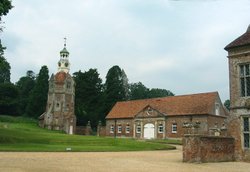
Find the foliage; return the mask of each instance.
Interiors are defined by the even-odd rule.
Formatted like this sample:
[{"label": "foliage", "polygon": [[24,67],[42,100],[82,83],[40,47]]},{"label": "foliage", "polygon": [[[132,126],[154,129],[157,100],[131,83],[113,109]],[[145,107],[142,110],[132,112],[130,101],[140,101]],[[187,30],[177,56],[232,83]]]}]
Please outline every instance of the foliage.
[{"label": "foliage", "polygon": [[14,85],[10,83],[3,83],[1,84],[0,85],[0,114],[16,115],[17,114],[18,100],[19,93],[18,90],[15,85]]},{"label": "foliage", "polygon": [[35,85],[35,74],[34,72],[29,70],[28,72],[27,70],[26,76],[21,77],[17,83],[16,84],[17,88],[18,88],[20,93],[19,102],[19,114],[21,115],[25,114],[25,110],[27,107],[29,101],[29,97]]},{"label": "foliage", "polygon": [[132,100],[141,99],[152,98],[163,97],[170,96],[174,96],[174,95],[171,91],[164,89],[154,88],[150,89],[148,88],[140,82],[136,83],[134,83],[130,84],[130,99]]},{"label": "foliage", "polygon": [[111,109],[117,101],[127,100],[128,99],[126,91],[127,91],[126,84],[127,80],[125,77],[126,75],[119,66],[118,67],[117,65],[110,68],[106,76],[106,81],[104,85],[104,98],[105,102],[104,103],[102,117],[101,116],[102,121],[104,121],[107,114]]},{"label": "foliage", "polygon": [[[10,82],[10,66],[9,64],[4,57],[4,53],[5,47],[3,47],[0,39],[0,83]],[[0,22],[2,25],[2,16],[7,14],[12,7],[11,2],[10,0],[1,0],[0,3]],[[0,26],[0,33],[2,30],[2,26]]]},{"label": "foliage", "polygon": [[130,98],[131,100],[142,99],[148,98],[149,90],[149,89],[140,82],[136,83],[130,84],[130,92],[131,90],[130,95],[131,93]]},{"label": "foliage", "polygon": [[77,117],[78,125],[86,125],[88,121],[91,121],[91,124],[94,129],[97,126],[100,114],[100,109],[102,97],[102,81],[97,70],[98,69],[89,69],[89,71],[85,72],[84,73],[80,71],[73,74],[74,79],[76,83],[75,92],[75,112]]},{"label": "foliage", "polygon": [[3,56],[3,49],[1,48],[1,44],[0,47],[0,83],[5,83],[10,82],[10,65]]},{"label": "foliage", "polygon": [[230,100],[225,100],[224,105],[229,111],[230,109]]},{"label": "foliage", "polygon": [[153,88],[149,91],[149,93],[148,98],[152,98],[163,97],[170,96],[174,96],[174,94],[170,91],[165,89]]},{"label": "foliage", "polygon": [[70,148],[74,151],[109,151],[134,151],[157,150],[162,150],[175,149],[175,147],[166,144],[145,142],[139,141],[132,139],[121,139],[107,138],[91,136],[67,135],[57,131],[53,131],[45,129],[40,128],[33,122],[28,119],[27,122],[18,123],[12,122],[4,122],[0,117],[0,151],[50,151],[52,152],[61,151],[59,152],[66,151],[66,148]]},{"label": "foliage", "polygon": [[29,97],[28,105],[27,106],[26,113],[28,116],[36,118],[40,116],[45,110],[47,101],[48,87],[48,81],[49,77],[48,73],[49,73],[47,66],[42,66],[36,79],[35,85]]},{"label": "foliage", "polygon": [[125,101],[126,100],[128,100],[130,95],[129,84],[129,82],[127,81],[129,81],[126,74],[124,70],[122,68],[122,75],[121,73],[122,79],[124,90]]},{"label": "foliage", "polygon": [[0,3],[0,22],[1,20],[1,16],[6,15],[7,15],[7,14],[9,11],[13,6],[11,5],[11,1],[9,0],[1,0]]}]

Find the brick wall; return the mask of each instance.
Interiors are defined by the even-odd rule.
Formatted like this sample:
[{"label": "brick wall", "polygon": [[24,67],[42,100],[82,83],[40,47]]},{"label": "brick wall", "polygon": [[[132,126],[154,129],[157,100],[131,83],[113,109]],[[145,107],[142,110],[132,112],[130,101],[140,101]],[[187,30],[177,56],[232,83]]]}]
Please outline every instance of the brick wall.
[{"label": "brick wall", "polygon": [[106,126],[104,126],[98,125],[97,132],[97,136],[102,136],[100,137],[106,136]]},{"label": "brick wall", "polygon": [[91,135],[92,134],[92,130],[90,126],[76,126],[76,132],[75,130],[76,133],[74,134],[81,135]]},{"label": "brick wall", "polygon": [[183,162],[211,162],[230,161],[234,161],[234,138],[230,137],[220,137],[212,136],[190,135],[186,135],[183,139]]},{"label": "brick wall", "polygon": [[241,96],[240,73],[240,69],[239,65],[241,64],[245,64],[250,63],[250,52],[249,54],[250,46],[249,45],[238,47],[228,50],[229,69],[230,91],[230,115],[228,121],[228,131],[229,135],[235,138],[235,154],[236,160],[250,160],[250,149],[248,148],[249,149],[244,148],[243,132],[243,123],[242,118],[243,116],[250,117],[250,106],[249,101],[250,103],[250,98],[248,97],[243,97]]},{"label": "brick wall", "polygon": [[[225,117],[220,116],[202,115],[188,115],[184,116],[178,116],[162,117],[146,118],[124,119],[110,120],[106,120],[106,136],[109,136],[114,137],[115,134],[118,137],[132,137],[140,139],[143,139],[144,135],[144,125],[150,123],[154,125],[155,129],[155,136],[157,139],[174,138],[181,138],[185,134],[195,133],[196,134],[209,134],[209,128],[214,127],[215,123],[217,123],[217,126],[220,127],[222,126],[222,123],[224,123]],[[200,128],[196,129],[191,129],[183,128],[183,123],[186,122],[192,122],[200,121]],[[158,129],[159,124],[164,124],[164,132],[159,134]],[[172,124],[176,124],[177,125],[177,129],[176,133],[172,131]],[[136,128],[137,124],[141,126],[141,132],[139,133],[136,132]],[[130,126],[130,132],[126,134],[126,126]],[[114,132],[112,134],[110,131],[111,126],[115,127],[114,128]],[[121,126],[122,129],[121,133],[118,132],[118,126]],[[135,133],[134,131],[135,128]]]}]

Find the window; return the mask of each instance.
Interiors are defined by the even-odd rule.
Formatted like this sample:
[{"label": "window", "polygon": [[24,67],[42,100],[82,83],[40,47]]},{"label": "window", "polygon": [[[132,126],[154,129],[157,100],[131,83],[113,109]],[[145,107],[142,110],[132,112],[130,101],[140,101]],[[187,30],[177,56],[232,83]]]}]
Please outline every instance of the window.
[{"label": "window", "polygon": [[163,124],[159,124],[158,129],[158,133],[163,133]]},{"label": "window", "polygon": [[244,144],[245,149],[246,148],[250,148],[250,134],[249,125],[250,125],[249,122],[250,124],[249,119],[248,117],[244,117],[243,120],[243,130]]},{"label": "window", "polygon": [[141,133],[141,125],[137,125],[136,129],[136,133]]},{"label": "window", "polygon": [[126,127],[126,133],[130,133],[130,126],[128,124]]},{"label": "window", "polygon": [[121,133],[122,133],[122,126],[120,125],[118,125],[118,131],[116,132]]},{"label": "window", "polygon": [[217,102],[215,105],[215,115],[219,115],[220,113],[220,106]]},{"label": "window", "polygon": [[248,64],[242,64],[244,65],[240,65],[240,80],[241,92],[241,96],[243,97],[250,96],[250,65]]},{"label": "window", "polygon": [[71,87],[71,82],[67,82],[67,89],[70,89]]},{"label": "window", "polygon": [[112,124],[110,127],[110,133],[114,133],[114,126]]},{"label": "window", "polygon": [[172,125],[172,133],[177,133],[177,125],[178,124],[174,123]]},{"label": "window", "polygon": [[69,111],[69,104],[67,104],[65,108],[65,111]]}]

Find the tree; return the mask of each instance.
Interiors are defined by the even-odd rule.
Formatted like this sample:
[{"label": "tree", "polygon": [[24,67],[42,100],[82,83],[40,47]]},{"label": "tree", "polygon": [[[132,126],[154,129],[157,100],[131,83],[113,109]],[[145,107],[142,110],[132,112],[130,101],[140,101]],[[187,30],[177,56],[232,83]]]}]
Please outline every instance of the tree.
[{"label": "tree", "polygon": [[104,103],[102,113],[102,119],[103,123],[105,121],[105,117],[117,101],[127,100],[128,98],[127,99],[125,84],[124,84],[126,79],[125,78],[126,75],[124,71],[123,73],[120,67],[116,65],[110,68],[106,76],[106,81],[104,85]]},{"label": "tree", "polygon": [[149,93],[149,89],[140,82],[136,83],[134,83],[130,84],[130,98],[131,100],[142,99],[148,98]]},{"label": "tree", "polygon": [[9,11],[13,6],[11,5],[11,1],[9,0],[1,0],[0,3],[0,22],[2,20],[2,16],[4,15],[8,15],[7,14]]},{"label": "tree", "polygon": [[17,83],[16,84],[16,85],[19,90],[20,95],[19,98],[19,114],[22,115],[25,113],[25,108],[26,110],[29,101],[29,97],[35,85],[35,73],[33,71],[29,70],[28,72],[27,70],[26,76],[21,77]]},{"label": "tree", "polygon": [[3,50],[1,51],[0,49],[0,83],[9,83],[10,81],[10,66],[9,64],[3,56]]},{"label": "tree", "polygon": [[132,100],[141,99],[152,98],[163,97],[170,96],[174,96],[174,95],[171,91],[164,89],[154,88],[150,89],[148,88],[140,82],[136,83],[134,83],[130,84],[130,99]]},{"label": "tree", "polygon": [[89,71],[84,72],[84,73],[80,71],[73,74],[74,79],[76,83],[75,92],[76,97],[75,98],[75,110],[77,118],[77,124],[80,125],[86,125],[88,121],[91,121],[91,125],[94,129],[97,126],[98,122],[99,119],[100,121],[100,109],[102,97],[102,90],[103,88],[102,81],[97,70],[98,69],[89,69]]},{"label": "tree", "polygon": [[15,85],[14,85],[10,83],[1,83],[0,86],[0,114],[11,115],[17,115],[18,109],[18,98],[19,94],[18,90]]},{"label": "tree", "polygon": [[163,97],[170,96],[174,96],[174,94],[170,91],[165,89],[153,88],[149,91],[149,93],[148,97],[151,98]]},{"label": "tree", "polygon": [[229,111],[230,109],[230,100],[228,98],[226,101],[225,99],[224,105]]},{"label": "tree", "polygon": [[[4,51],[6,48],[2,46],[1,42],[1,38],[0,40],[0,83],[3,83],[10,82],[10,66],[6,59],[4,57]],[[0,3],[0,22],[2,25],[2,16],[7,14],[12,7],[11,2],[10,0],[1,0]],[[0,33],[2,30],[2,26],[0,26]]]},{"label": "tree", "polygon": [[40,116],[45,110],[47,101],[48,87],[49,72],[47,66],[42,66],[36,79],[35,85],[29,97],[28,104],[26,109],[26,113],[28,116],[36,118]]},{"label": "tree", "polygon": [[124,91],[125,99],[129,99],[130,93],[128,79],[126,74],[124,70],[122,68],[122,76],[121,74],[123,83]]}]

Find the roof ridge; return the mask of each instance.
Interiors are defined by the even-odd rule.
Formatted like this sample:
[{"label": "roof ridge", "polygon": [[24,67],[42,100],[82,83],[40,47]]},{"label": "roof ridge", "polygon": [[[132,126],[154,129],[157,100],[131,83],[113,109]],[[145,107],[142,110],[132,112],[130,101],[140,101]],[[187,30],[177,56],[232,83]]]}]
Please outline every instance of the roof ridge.
[{"label": "roof ridge", "polygon": [[218,94],[218,91],[214,91],[210,92],[199,93],[187,94],[183,95],[167,96],[163,97],[151,98],[141,99],[133,100],[119,101],[116,103],[120,103],[133,102],[148,101],[152,100],[163,99],[164,99],[180,97],[195,96],[199,95],[212,94]]},{"label": "roof ridge", "polygon": [[245,33],[244,33],[235,39],[227,45],[224,49],[228,51],[229,50],[232,48],[245,46],[250,44],[250,25],[249,25]]}]

